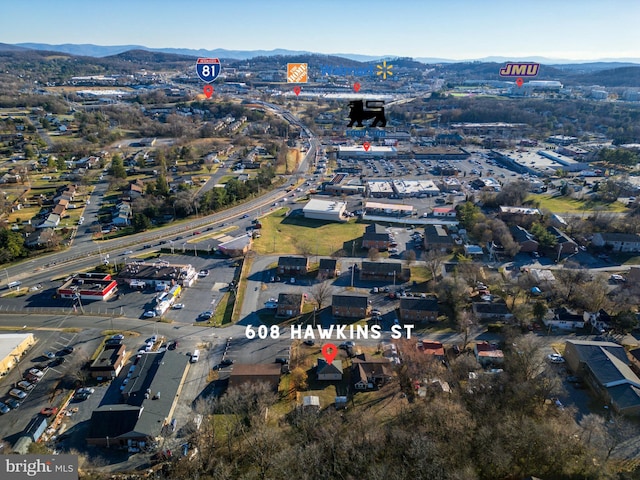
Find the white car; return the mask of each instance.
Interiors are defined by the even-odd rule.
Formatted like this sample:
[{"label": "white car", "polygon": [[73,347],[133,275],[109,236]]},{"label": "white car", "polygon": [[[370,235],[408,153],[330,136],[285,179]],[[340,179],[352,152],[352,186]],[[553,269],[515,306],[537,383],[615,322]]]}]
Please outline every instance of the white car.
[{"label": "white car", "polygon": [[151,311],[147,311],[142,315],[146,318],[152,318],[156,317],[156,313],[157,312],[149,310]]},{"label": "white car", "polygon": [[546,358],[552,363],[554,363],[558,364],[565,363],[565,360],[563,356],[559,354],[555,353],[553,354],[549,354]]},{"label": "white car", "polygon": [[129,255],[133,254],[133,251],[131,250],[126,250],[128,251],[124,251],[123,254],[124,255]]},{"label": "white car", "polygon": [[174,304],[173,309],[182,309],[184,308],[184,304],[180,303],[176,303],[178,304]]}]

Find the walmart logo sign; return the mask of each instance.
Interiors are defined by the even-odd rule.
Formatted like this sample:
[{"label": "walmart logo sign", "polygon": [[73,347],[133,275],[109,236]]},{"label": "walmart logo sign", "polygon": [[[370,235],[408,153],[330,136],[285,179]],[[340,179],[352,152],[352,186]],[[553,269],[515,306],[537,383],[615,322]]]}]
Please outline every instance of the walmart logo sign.
[{"label": "walmart logo sign", "polygon": [[378,64],[374,66],[356,67],[326,66],[320,66],[321,76],[366,76],[373,75],[381,77],[385,80],[389,77],[393,75],[393,65],[388,64],[386,60],[381,64]]}]

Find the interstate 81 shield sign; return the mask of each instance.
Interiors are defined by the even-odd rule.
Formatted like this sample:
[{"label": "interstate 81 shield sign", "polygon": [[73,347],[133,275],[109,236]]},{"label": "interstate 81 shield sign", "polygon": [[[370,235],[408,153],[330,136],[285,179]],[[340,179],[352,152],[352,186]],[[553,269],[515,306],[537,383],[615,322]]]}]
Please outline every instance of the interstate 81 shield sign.
[{"label": "interstate 81 shield sign", "polygon": [[196,72],[199,78],[206,83],[210,83],[214,81],[219,75],[221,70],[221,66],[220,62],[218,58],[198,58],[196,64]]}]

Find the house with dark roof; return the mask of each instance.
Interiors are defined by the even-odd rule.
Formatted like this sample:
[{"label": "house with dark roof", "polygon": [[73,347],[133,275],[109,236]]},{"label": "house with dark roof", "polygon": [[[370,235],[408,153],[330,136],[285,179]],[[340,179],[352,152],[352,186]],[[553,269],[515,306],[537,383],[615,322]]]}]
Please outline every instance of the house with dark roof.
[{"label": "house with dark roof", "polygon": [[595,233],[592,239],[592,245],[599,247],[607,247],[616,252],[640,252],[640,235],[636,234],[616,233]]},{"label": "house with dark roof", "polygon": [[337,294],[332,296],[332,313],[334,317],[351,318],[355,318],[360,319],[368,316],[370,308],[368,298],[366,295],[357,295]]},{"label": "house with dark roof", "polygon": [[317,362],[316,372],[318,381],[338,381],[342,380],[343,372],[343,366],[341,360],[335,360],[331,363],[329,363],[323,359],[319,358]]},{"label": "house with dark roof", "polygon": [[443,225],[426,225],[424,231],[424,245],[426,250],[435,250],[443,252],[452,250],[455,244],[453,239],[449,234]]},{"label": "house with dark roof", "polygon": [[29,248],[36,248],[45,247],[49,245],[55,238],[55,232],[53,228],[42,228],[33,232],[29,234],[25,240],[25,246]]},{"label": "house with dark roof", "polygon": [[381,251],[386,250],[390,247],[391,239],[390,234],[386,231],[385,227],[377,224],[373,224],[367,226],[363,235],[362,242],[362,248],[365,249],[375,248]]},{"label": "house with dark roof", "polygon": [[307,273],[309,265],[308,258],[304,257],[282,256],[284,257],[279,257],[278,261],[277,272],[284,275],[303,275]]},{"label": "house with dark roof", "polygon": [[626,415],[640,415],[640,379],[632,370],[624,347],[615,343],[607,342],[572,340],[566,340],[565,345],[564,357],[569,368],[577,375],[581,377],[617,411]]},{"label": "house with dark roof", "polygon": [[385,384],[392,379],[393,373],[389,360],[385,358],[373,358],[363,354],[354,358],[352,363],[351,376],[355,390],[372,390]]},{"label": "house with dark roof", "polygon": [[281,374],[281,365],[276,363],[269,364],[235,364],[229,378],[229,388],[237,387],[246,384],[266,383],[273,391],[277,391]]},{"label": "house with dark roof", "polygon": [[363,261],[359,273],[360,280],[375,281],[381,281],[389,283],[396,282],[401,283],[410,280],[410,269],[402,267],[402,264],[397,262],[375,262]]},{"label": "house with dark roof", "polygon": [[322,258],[319,263],[318,277],[322,279],[327,279],[336,277],[338,273],[337,266],[337,260],[330,258]]},{"label": "house with dark roof", "polygon": [[550,234],[554,235],[557,240],[557,246],[554,248],[561,253],[559,254],[564,254],[568,255],[576,253],[578,250],[578,244],[574,241],[566,234],[557,228],[558,227],[551,226],[546,228]]},{"label": "house with dark roof", "polygon": [[472,306],[473,311],[476,317],[481,320],[508,320],[513,318],[513,314],[509,310],[505,302],[474,302]]},{"label": "house with dark roof", "polygon": [[171,432],[171,423],[181,388],[188,372],[189,359],[186,355],[166,350],[157,352],[149,352],[142,355],[123,392],[123,403],[113,404],[103,404],[93,411],[86,440],[89,445],[118,448],[129,447],[140,448],[145,445],[156,443]]},{"label": "house with dark roof", "polygon": [[303,294],[295,293],[279,293],[276,316],[278,317],[289,318],[297,316],[301,314],[304,302]]},{"label": "house with dark roof", "polygon": [[509,230],[514,240],[520,247],[520,252],[534,252],[538,250],[539,244],[532,234],[530,233],[524,228],[518,225],[512,225]]},{"label": "house with dark roof", "polygon": [[427,322],[433,322],[437,321],[439,311],[437,298],[433,297],[424,298],[406,297],[401,297],[400,302],[399,311],[400,319],[404,322],[412,321]]}]

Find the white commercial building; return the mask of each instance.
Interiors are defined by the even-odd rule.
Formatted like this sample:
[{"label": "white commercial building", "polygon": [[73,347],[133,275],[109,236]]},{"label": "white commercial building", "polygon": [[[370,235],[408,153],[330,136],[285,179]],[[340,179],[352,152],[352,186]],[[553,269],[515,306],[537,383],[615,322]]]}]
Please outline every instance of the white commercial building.
[{"label": "white commercial building", "polygon": [[400,197],[413,197],[423,195],[434,196],[440,194],[440,190],[434,183],[432,180],[393,180],[393,187],[396,193]]},{"label": "white commercial building", "polygon": [[344,222],[348,219],[345,215],[346,203],[330,200],[311,199],[304,207],[303,211],[305,218],[340,222]]}]

